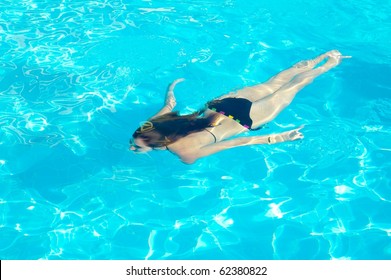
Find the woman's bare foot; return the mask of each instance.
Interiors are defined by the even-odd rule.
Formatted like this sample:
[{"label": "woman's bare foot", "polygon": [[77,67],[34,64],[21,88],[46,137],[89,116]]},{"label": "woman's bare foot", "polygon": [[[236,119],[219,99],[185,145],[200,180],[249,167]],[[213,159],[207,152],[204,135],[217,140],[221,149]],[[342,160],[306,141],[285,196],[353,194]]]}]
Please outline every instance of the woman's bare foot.
[{"label": "woman's bare foot", "polygon": [[295,68],[306,70],[310,70],[314,68],[320,64],[326,59],[328,59],[326,63],[327,65],[328,63],[327,68],[331,68],[336,66],[340,63],[343,58],[351,58],[351,56],[344,56],[337,50],[333,50],[325,53],[311,60],[305,60],[301,61],[294,65]]},{"label": "woman's bare foot", "polygon": [[343,60],[341,59],[347,58],[351,58],[351,56],[343,56],[340,51],[336,50],[333,50],[326,53],[326,54],[328,57],[329,58],[326,64],[329,64],[329,66],[334,67],[338,65]]},{"label": "woman's bare foot", "polygon": [[314,68],[319,64],[325,59],[328,57],[327,53],[325,53],[313,59],[300,61],[301,62],[296,63],[293,67],[305,70],[310,70]]}]

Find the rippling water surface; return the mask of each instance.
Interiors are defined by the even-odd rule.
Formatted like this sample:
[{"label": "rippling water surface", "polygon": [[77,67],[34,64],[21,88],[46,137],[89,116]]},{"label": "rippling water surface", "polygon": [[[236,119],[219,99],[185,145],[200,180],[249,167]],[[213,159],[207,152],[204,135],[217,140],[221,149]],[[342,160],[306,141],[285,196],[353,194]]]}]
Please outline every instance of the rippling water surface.
[{"label": "rippling water surface", "polygon": [[[391,259],[390,115],[391,33],[390,1],[309,1],[192,0],[186,1],[76,1],[64,0],[12,1],[2,0],[0,9],[0,259]],[[244,147],[217,154],[189,166],[181,164],[173,155],[165,152],[135,155],[127,151],[128,140],[136,126],[160,108],[167,84],[180,76],[187,80],[176,88],[178,108],[183,114],[198,109],[205,101],[223,93],[262,81],[302,59],[310,58],[330,49],[339,49],[342,53],[353,56],[303,90],[289,108],[259,133],[272,133],[305,124],[303,141],[272,146]]]}]

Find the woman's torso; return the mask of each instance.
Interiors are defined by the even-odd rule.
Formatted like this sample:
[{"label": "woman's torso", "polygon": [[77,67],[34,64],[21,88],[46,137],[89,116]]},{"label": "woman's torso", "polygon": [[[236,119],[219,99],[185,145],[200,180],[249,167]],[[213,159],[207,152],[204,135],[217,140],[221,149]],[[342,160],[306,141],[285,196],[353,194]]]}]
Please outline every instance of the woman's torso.
[{"label": "woman's torso", "polygon": [[185,137],[178,140],[174,143],[168,146],[169,150],[174,153],[179,155],[182,153],[191,152],[213,143],[222,141],[228,138],[242,133],[249,130],[238,123],[238,122],[226,116],[216,112],[209,109],[204,110],[204,116],[207,117],[216,116],[216,126],[212,127],[209,127],[202,131],[189,134]]},{"label": "woman's torso", "polygon": [[[213,127],[206,128],[206,130],[190,134],[185,137],[178,140],[174,143],[168,146],[169,150],[180,157],[186,154],[196,153],[200,149],[205,146],[218,142],[222,141],[233,136],[249,131],[248,129],[233,119],[210,109],[206,106],[204,113],[203,113],[205,117],[209,117],[214,116],[217,118],[215,122],[217,124]],[[216,100],[222,100],[226,98],[243,98],[249,100],[244,96],[240,96],[234,92],[230,92],[215,99]]]}]

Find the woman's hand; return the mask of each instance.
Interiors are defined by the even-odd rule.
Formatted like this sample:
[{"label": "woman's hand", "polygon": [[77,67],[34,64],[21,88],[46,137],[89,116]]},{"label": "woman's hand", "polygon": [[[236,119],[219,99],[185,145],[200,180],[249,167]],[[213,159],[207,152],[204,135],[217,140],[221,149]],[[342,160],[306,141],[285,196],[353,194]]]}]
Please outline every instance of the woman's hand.
[{"label": "woman's hand", "polygon": [[304,135],[299,131],[305,126],[300,126],[299,128],[295,129],[285,132],[281,133],[280,135],[283,137],[284,141],[293,141],[301,139],[305,138],[304,137]]},{"label": "woman's hand", "polygon": [[185,79],[183,78],[181,78],[179,79],[174,80],[170,85],[169,84],[168,91],[173,91],[175,86],[179,83],[184,81]]},{"label": "woman's hand", "polygon": [[300,130],[305,126],[300,126],[299,128],[288,131],[278,134],[269,136],[268,141],[269,144],[273,144],[282,142],[299,140],[304,138],[304,136]]},{"label": "woman's hand", "polygon": [[173,81],[169,86],[166,94],[165,105],[166,106],[171,110],[176,106],[176,100],[174,94],[174,89],[176,85],[184,80],[185,79],[181,78]]}]

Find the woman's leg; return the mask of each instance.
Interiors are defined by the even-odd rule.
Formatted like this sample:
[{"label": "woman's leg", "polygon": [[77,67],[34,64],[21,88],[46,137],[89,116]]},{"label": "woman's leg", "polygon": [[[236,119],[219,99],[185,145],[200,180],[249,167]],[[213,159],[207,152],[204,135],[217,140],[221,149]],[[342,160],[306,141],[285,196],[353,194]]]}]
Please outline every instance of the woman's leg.
[{"label": "woman's leg", "polygon": [[268,96],[274,93],[278,90],[283,86],[288,83],[297,75],[311,70],[328,57],[329,52],[310,60],[304,60],[294,65],[290,68],[281,72],[274,76],[264,83],[249,87],[247,87],[237,91],[233,96],[245,98],[253,102],[255,102]]},{"label": "woman's leg", "polygon": [[250,116],[253,121],[252,128],[256,128],[272,120],[285,108],[290,104],[297,93],[305,86],[311,83],[315,78],[331,69],[339,64],[341,59],[340,55],[329,55],[329,59],[325,64],[314,69],[298,74],[290,81],[278,89],[275,93],[253,103],[250,113]]}]

